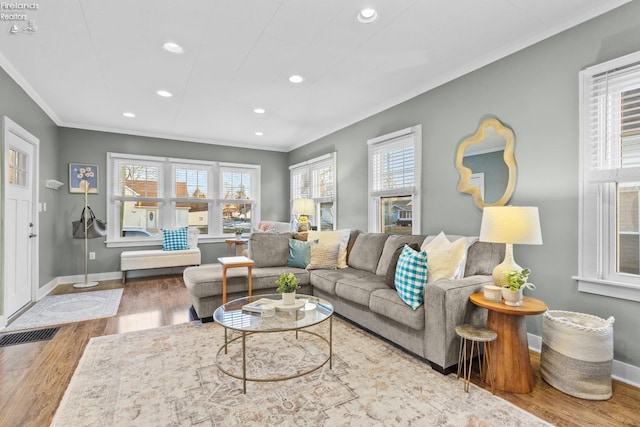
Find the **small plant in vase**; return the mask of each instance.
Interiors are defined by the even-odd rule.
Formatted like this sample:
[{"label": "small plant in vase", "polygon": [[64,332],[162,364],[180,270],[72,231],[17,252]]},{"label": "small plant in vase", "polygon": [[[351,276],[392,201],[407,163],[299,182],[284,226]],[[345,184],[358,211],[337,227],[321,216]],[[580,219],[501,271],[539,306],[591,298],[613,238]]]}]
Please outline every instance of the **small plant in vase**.
[{"label": "small plant in vase", "polygon": [[282,273],[275,283],[277,287],[277,292],[282,293],[283,301],[283,305],[293,305],[295,301],[295,292],[299,285],[299,281],[293,273]]},{"label": "small plant in vase", "polygon": [[506,273],[507,283],[503,286],[502,293],[503,297],[505,300],[505,304],[512,306],[520,306],[523,298],[523,289],[526,288],[533,290],[537,289],[534,284],[527,281],[531,271],[527,268],[525,268],[520,271],[513,270]]}]

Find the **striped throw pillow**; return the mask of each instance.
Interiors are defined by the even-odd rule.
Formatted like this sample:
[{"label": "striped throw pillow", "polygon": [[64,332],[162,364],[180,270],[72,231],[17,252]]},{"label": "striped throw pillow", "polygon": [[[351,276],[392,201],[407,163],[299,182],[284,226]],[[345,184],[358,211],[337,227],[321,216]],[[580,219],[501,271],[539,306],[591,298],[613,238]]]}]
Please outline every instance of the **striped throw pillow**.
[{"label": "striped throw pillow", "polygon": [[423,303],[423,297],[424,287],[427,280],[427,255],[425,251],[416,251],[405,245],[399,258],[397,263],[395,279],[394,283],[398,294],[405,303],[415,310]]},{"label": "striped throw pillow", "polygon": [[339,244],[329,245],[325,246],[314,242],[310,242],[310,261],[306,268],[307,270],[320,269],[337,269],[340,246]]}]

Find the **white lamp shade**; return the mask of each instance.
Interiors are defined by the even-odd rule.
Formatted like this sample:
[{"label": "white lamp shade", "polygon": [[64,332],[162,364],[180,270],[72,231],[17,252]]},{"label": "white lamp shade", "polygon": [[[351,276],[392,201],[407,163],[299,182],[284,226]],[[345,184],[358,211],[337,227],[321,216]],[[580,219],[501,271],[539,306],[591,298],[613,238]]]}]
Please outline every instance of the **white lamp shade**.
[{"label": "white lamp shade", "polygon": [[299,199],[294,199],[293,204],[293,214],[298,215],[315,215],[315,204],[313,199],[307,199],[301,198]]},{"label": "white lamp shade", "polygon": [[542,245],[542,240],[538,208],[534,207],[508,206],[502,206],[498,207],[484,207],[483,212],[479,240],[484,242],[516,244],[529,244]]}]

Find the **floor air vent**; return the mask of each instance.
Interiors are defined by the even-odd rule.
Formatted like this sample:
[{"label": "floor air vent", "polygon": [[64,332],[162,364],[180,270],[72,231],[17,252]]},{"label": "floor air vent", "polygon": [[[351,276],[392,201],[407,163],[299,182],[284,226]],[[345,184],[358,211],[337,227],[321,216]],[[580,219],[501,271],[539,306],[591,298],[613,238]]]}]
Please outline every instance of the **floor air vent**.
[{"label": "floor air vent", "polygon": [[60,328],[56,327],[54,328],[50,328],[27,331],[0,335],[0,347],[3,347],[20,344],[49,340],[53,338]]}]

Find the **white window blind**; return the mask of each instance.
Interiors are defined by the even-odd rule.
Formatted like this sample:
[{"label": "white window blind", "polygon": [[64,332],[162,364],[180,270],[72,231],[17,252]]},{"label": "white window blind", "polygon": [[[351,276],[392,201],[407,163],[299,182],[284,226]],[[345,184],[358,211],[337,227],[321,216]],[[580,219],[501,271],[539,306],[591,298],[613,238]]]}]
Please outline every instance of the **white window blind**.
[{"label": "white window blind", "polygon": [[335,175],[335,153],[331,153],[296,165],[290,166],[291,192],[291,200],[299,198],[310,198],[318,202],[330,201],[334,199],[336,194]]},{"label": "white window blind", "polygon": [[114,160],[113,176],[111,181],[114,185],[113,192],[113,200],[132,200],[136,199],[159,200],[164,197],[163,191],[162,178],[164,171],[164,167],[163,163],[146,161],[133,158],[127,159],[123,158],[119,158]]},{"label": "white window blind", "polygon": [[386,196],[406,194],[412,194],[415,190],[415,183],[414,138],[413,134],[408,134],[392,140],[369,145],[371,184],[371,196]]},{"label": "white window blind", "polygon": [[309,167],[299,167],[291,170],[291,195],[292,199],[303,198],[310,198],[309,171]]},{"label": "white window blind", "polygon": [[221,182],[222,186],[221,193],[221,198],[224,200],[253,200],[254,198],[253,183],[255,178],[253,173],[246,171],[246,169],[222,168],[221,170],[222,178]]},{"label": "white window blind", "polygon": [[584,126],[591,153],[591,160],[589,170],[589,182],[627,182],[640,180],[640,61],[631,64],[607,70],[599,70],[600,66],[593,67],[582,72],[586,83],[584,87],[587,103]]}]

